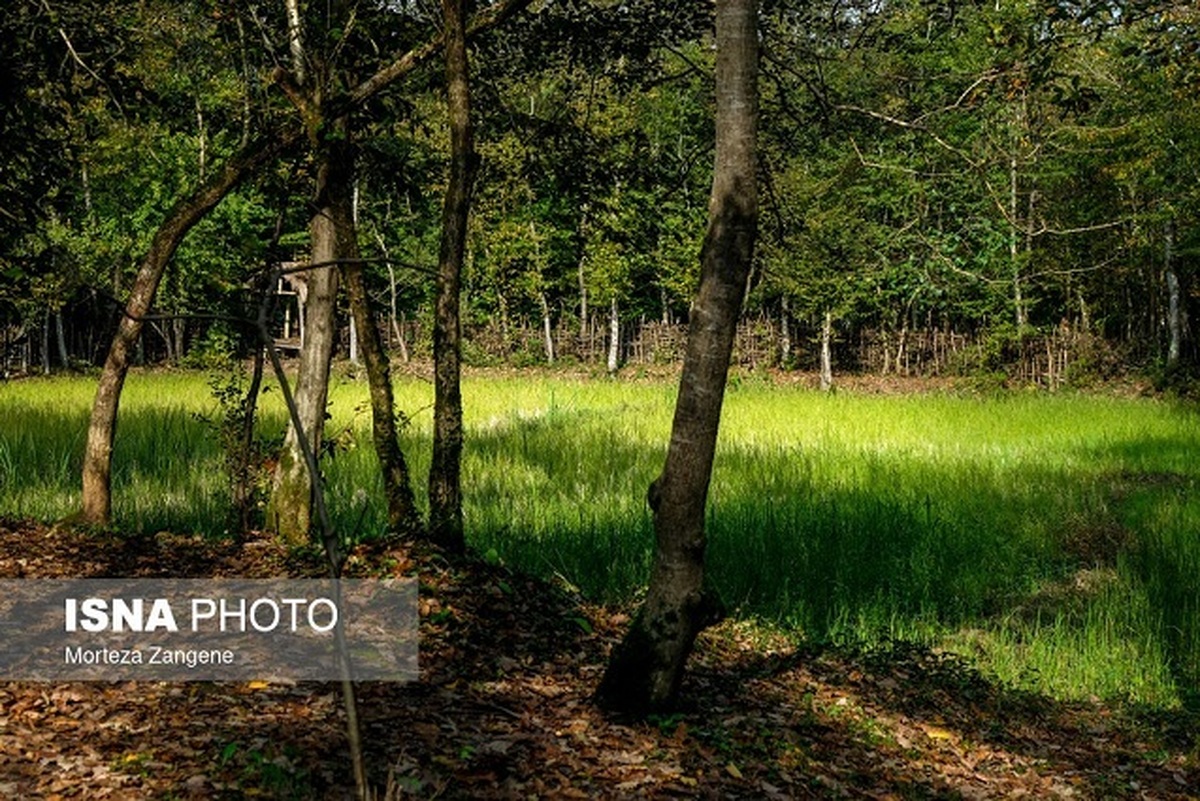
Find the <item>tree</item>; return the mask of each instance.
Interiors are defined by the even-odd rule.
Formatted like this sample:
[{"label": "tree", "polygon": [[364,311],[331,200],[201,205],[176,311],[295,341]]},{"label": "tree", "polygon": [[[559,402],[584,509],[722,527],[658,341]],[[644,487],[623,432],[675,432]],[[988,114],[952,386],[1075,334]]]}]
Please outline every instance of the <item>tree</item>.
[{"label": "tree", "polygon": [[459,553],[465,550],[460,476],[463,439],[462,405],[460,383],[461,338],[460,295],[474,167],[473,135],[470,111],[470,88],[464,17],[464,0],[443,0],[444,34],[451,147],[450,175],[443,206],[434,333],[435,393],[433,453],[429,477],[430,537],[451,552]]},{"label": "tree", "polygon": [[718,0],[716,8],[716,145],[708,227],[703,249],[701,282],[691,314],[687,348],[665,466],[648,491],[654,518],[656,546],[648,596],[624,640],[615,650],[597,693],[598,702],[610,709],[641,714],[670,706],[677,697],[684,666],[698,632],[713,619],[716,604],[704,585],[706,503],[733,340],[752,261],[757,230],[757,0]]},{"label": "tree", "polygon": [[[167,265],[188,232],[240,184],[285,153],[292,152],[307,132],[301,127],[283,124],[274,126],[239,148],[220,169],[211,170],[190,194],[179,200],[156,230],[149,249],[142,260],[125,311],[102,372],[90,420],[82,474],[82,519],[93,524],[108,524],[111,518],[111,459],[121,392],[129,365],[130,350],[136,342]],[[364,80],[324,101],[324,117],[330,125],[375,98],[386,88],[429,61],[441,50],[440,37],[408,49],[382,66]],[[468,31],[471,36],[492,29],[528,5],[532,0],[503,0],[476,15]],[[282,86],[291,89],[286,80],[279,81]],[[285,71],[276,77],[286,79]]]}]

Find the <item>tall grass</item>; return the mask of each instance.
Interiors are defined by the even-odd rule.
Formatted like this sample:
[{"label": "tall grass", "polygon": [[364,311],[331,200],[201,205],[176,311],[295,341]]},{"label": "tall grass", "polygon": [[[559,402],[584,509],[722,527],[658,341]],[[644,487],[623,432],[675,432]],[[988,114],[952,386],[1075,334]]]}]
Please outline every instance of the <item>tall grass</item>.
[{"label": "tall grass", "polygon": [[[1019,394],[983,398],[942,395],[892,397],[816,393],[744,379],[730,386],[710,501],[710,560],[713,585],[733,610],[786,624],[806,639],[867,642],[899,637],[919,640],[965,653],[1006,682],[1068,697],[1103,696],[1162,706],[1200,704],[1200,500],[1196,499],[1200,434],[1197,412],[1153,400]],[[468,536],[472,546],[522,568],[564,580],[596,599],[624,601],[647,579],[653,535],[644,492],[662,464],[675,389],[665,383],[583,380],[534,374],[467,379],[464,389],[468,436],[464,471]],[[215,416],[215,405],[200,375],[132,375],[123,406],[115,463],[116,515],[129,531],[169,529],[222,533],[228,501],[216,439],[197,414]],[[75,378],[0,385],[0,513],[53,519],[73,511],[91,383]],[[341,378],[332,389],[328,434],[339,443],[325,465],[335,523],[348,536],[369,536],[384,526],[363,383]],[[402,436],[415,477],[428,471],[431,387],[411,378],[397,383],[398,405],[412,417]],[[285,419],[275,391],[263,403],[264,429],[281,432]]]}]

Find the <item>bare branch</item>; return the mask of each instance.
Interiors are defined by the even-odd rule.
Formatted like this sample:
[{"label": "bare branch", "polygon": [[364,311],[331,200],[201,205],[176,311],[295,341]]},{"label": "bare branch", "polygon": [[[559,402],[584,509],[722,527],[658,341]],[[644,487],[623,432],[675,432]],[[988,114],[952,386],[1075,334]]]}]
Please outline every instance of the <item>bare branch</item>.
[{"label": "bare branch", "polygon": [[948,142],[921,123],[906,120],[854,105],[840,104],[833,107],[835,110],[856,113],[909,130],[917,131],[926,135],[944,149],[956,155],[973,168],[978,168],[980,163],[971,158],[966,152]]},{"label": "bare branch", "polygon": [[[374,96],[394,81],[412,71],[436,55],[443,45],[443,37],[439,35],[424,44],[409,51],[378,71],[349,92],[345,99],[346,106],[357,106]],[[531,4],[534,0],[501,0],[476,16],[469,24],[466,32],[468,40],[496,27]]]}]

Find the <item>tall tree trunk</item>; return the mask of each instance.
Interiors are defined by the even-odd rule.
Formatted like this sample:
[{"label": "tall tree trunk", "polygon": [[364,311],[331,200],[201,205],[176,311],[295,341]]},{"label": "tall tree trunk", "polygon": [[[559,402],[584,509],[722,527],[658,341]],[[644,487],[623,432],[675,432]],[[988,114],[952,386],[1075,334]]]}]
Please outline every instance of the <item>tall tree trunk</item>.
[{"label": "tall tree trunk", "polygon": [[588,294],[584,264],[584,260],[581,255],[578,259],[578,265],[579,307],[580,311],[579,328],[579,336],[581,344],[587,340],[588,336],[588,321],[589,315]]},{"label": "tall tree trunk", "polygon": [[188,231],[248,176],[297,142],[300,133],[281,134],[277,132],[266,140],[255,142],[242,149],[220,170],[215,172],[190,195],[177,203],[160,226],[138,270],[126,308],[115,335],[99,380],[89,424],[82,474],[82,520],[97,525],[111,523],[111,461],[120,397],[132,353],[140,334],[144,317],[149,310],[166,266]]},{"label": "tall tree trunk", "polygon": [[[346,239],[352,232],[344,229],[350,218],[352,160],[343,124],[340,137],[319,144],[321,149],[313,216],[310,222],[313,264],[325,264],[306,273],[307,296],[304,308],[303,342],[300,350],[295,399],[299,418],[313,452],[319,455],[323,438],[330,368],[337,337],[336,322],[336,300],[340,270],[330,264],[346,257],[350,244]],[[289,424],[275,475],[267,522],[282,541],[293,545],[307,543],[313,521],[313,487],[296,428]]]},{"label": "tall tree trunk", "polygon": [[465,551],[460,475],[463,433],[460,379],[461,336],[459,311],[462,267],[464,261],[471,189],[474,170],[473,136],[470,109],[469,76],[464,23],[464,0],[443,0],[445,54],[451,146],[450,176],[444,200],[433,343],[435,366],[435,396],[433,452],[429,478],[430,537],[453,554]]},{"label": "tall tree trunk", "polygon": [[[349,263],[345,268],[345,279],[353,318],[361,335],[362,356],[367,369],[371,400],[373,427],[373,442],[380,465],[388,512],[389,529],[394,532],[408,534],[416,532],[420,526],[407,463],[399,444],[389,361],[371,311],[361,263]],[[358,255],[352,230],[346,241],[352,247],[348,258],[357,259]]]},{"label": "tall tree trunk", "polygon": [[649,501],[654,514],[656,546],[648,596],[624,640],[616,647],[597,693],[597,701],[609,709],[641,714],[668,707],[676,700],[684,665],[698,632],[715,618],[716,605],[704,589],[705,510],[726,379],[736,329],[753,254],[757,222],[756,160],[757,76],[757,0],[718,0],[716,8],[717,46],[717,140],[708,229],[702,253],[702,279],[691,316],[687,348],[668,451],[663,471],[649,489]]}]

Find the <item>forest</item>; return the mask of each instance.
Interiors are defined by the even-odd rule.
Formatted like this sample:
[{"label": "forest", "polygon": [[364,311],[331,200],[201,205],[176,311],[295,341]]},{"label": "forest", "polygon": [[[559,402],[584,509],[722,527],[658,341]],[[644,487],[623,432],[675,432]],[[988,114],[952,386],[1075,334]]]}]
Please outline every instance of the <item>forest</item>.
[{"label": "forest", "polygon": [[[826,798],[1193,797],[1200,787],[1200,448],[1199,387],[1200,10],[1165,0],[325,0],[17,0],[0,21],[0,511],[0,796],[149,798],[664,797]],[[318,643],[260,638],[242,651],[165,639],[179,587],[217,594],[274,593],[295,608],[310,589],[335,614]],[[186,666],[180,674],[119,668],[146,645]],[[67,633],[65,665],[47,670],[44,632]],[[354,618],[376,601],[392,615],[387,624]]]},{"label": "forest", "polygon": [[[815,367],[824,330],[838,369],[927,374],[998,373],[1049,386],[1092,380],[1133,368],[1162,374],[1194,362],[1196,211],[1196,43],[1192,11],[1173,3],[770,2],[761,12],[761,236],[745,301],[742,360],[766,367]],[[711,11],[705,4],[541,3],[471,43],[478,166],[463,277],[465,360],[478,364],[671,362],[676,359],[697,273],[713,141]],[[173,202],[292,110],[270,74],[288,59],[283,14],[270,3],[19,3],[5,19],[5,167],[2,229],[4,362],[8,372],[100,364],[141,255]],[[430,354],[441,197],[449,158],[443,77],[429,66],[356,109],[354,203],[367,287],[390,347],[410,359]],[[238,331],[204,316],[246,314],[249,279],[267,263],[303,261],[311,252],[305,204],[315,162],[295,145],[235,188],[179,247],[154,305],[171,319],[151,323],[138,357],[145,362],[193,362],[244,346]],[[308,47],[323,62],[330,93],[351,86],[437,25],[435,10],[418,3],[350,3],[309,20]]]}]

